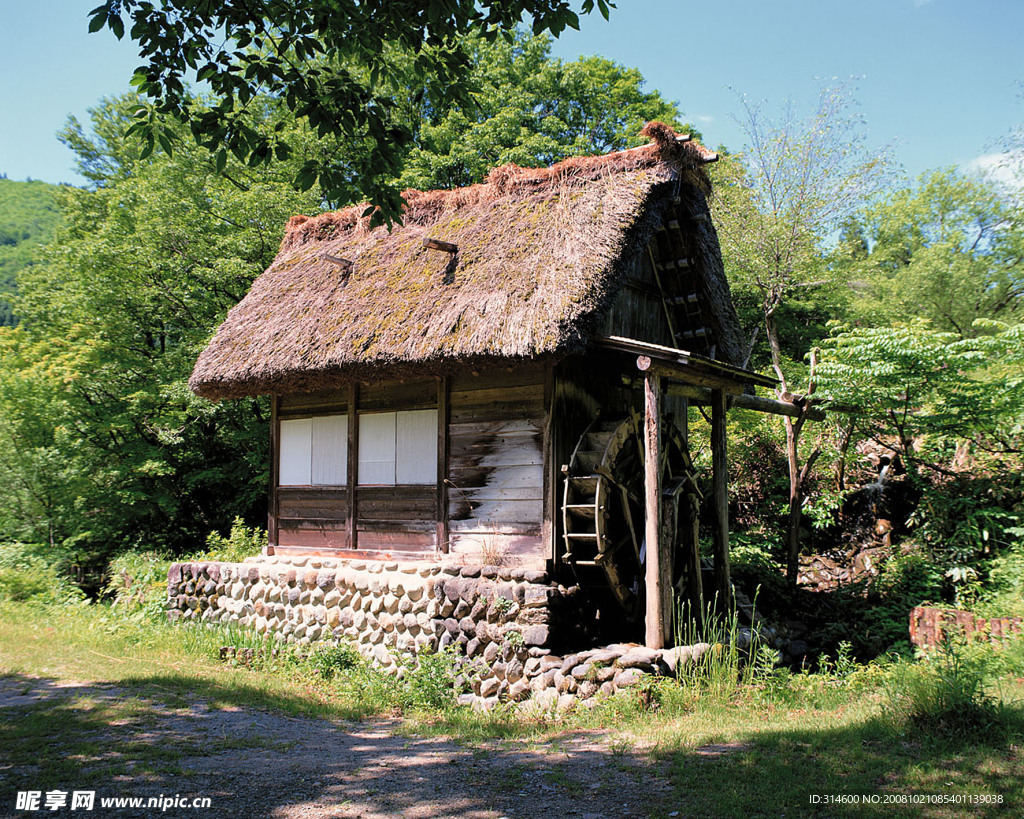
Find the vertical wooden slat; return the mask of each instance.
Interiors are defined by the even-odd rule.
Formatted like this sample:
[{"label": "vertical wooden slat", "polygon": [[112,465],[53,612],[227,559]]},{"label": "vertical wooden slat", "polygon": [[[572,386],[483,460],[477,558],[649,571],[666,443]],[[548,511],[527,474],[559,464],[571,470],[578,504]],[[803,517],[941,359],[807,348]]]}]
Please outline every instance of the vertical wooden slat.
[{"label": "vertical wooden slat", "polygon": [[645,471],[646,608],[645,629],[645,645],[649,648],[664,648],[666,643],[665,598],[672,590],[664,586],[662,574],[663,548],[661,533],[661,472],[660,468],[661,434],[661,381],[660,376],[647,372],[644,379],[645,414],[644,419],[645,457],[644,465]]},{"label": "vertical wooden slat", "polygon": [[356,487],[358,479],[358,385],[354,383],[349,385],[347,398],[348,410],[348,439],[346,484],[347,488],[346,495],[347,510],[346,517],[346,549],[353,550],[357,548],[358,540],[356,531],[358,516],[356,493]]},{"label": "vertical wooden slat", "polygon": [[448,467],[448,429],[449,425],[448,398],[449,383],[446,375],[438,379],[437,390],[437,500],[437,540],[436,547],[439,552],[447,553],[450,547],[449,538]]},{"label": "vertical wooden slat", "polygon": [[542,450],[543,470],[542,497],[542,537],[547,549],[549,563],[553,572],[557,565],[557,527],[555,519],[557,504],[558,465],[555,461],[554,422],[554,388],[555,368],[551,363],[546,363],[544,378],[544,414]]},{"label": "vertical wooden slat", "polygon": [[274,394],[271,398],[270,472],[268,484],[269,493],[268,504],[268,554],[273,554],[278,544],[278,495],[280,444],[279,435],[279,412],[280,396]]},{"label": "vertical wooden slat", "polygon": [[729,558],[728,485],[728,470],[726,428],[726,416],[727,408],[725,391],[716,388],[712,393],[712,429],[711,433],[713,498],[715,517],[713,537],[715,587],[720,612],[728,612],[731,607],[731,586]]}]

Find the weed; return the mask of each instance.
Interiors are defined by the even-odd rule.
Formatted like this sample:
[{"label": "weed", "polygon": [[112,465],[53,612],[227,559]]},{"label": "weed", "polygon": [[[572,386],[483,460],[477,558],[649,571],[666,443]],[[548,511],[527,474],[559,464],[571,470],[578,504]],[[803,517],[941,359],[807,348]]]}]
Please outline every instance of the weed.
[{"label": "weed", "polygon": [[339,672],[350,671],[363,666],[365,661],[356,648],[349,643],[319,643],[309,654],[306,661],[313,672],[324,680],[332,680]]},{"label": "weed", "polygon": [[889,709],[897,723],[953,738],[990,737],[1000,733],[1005,726],[1005,713],[1001,703],[988,694],[986,683],[992,655],[984,649],[972,650],[963,638],[947,635],[933,650],[925,654],[919,663],[900,662],[894,665],[886,690]]}]

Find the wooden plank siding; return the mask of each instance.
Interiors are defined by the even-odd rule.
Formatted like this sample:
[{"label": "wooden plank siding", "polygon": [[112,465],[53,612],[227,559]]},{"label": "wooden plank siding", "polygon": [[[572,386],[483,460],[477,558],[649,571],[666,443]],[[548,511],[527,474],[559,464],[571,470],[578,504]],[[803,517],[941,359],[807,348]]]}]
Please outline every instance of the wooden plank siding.
[{"label": "wooden plank siding", "polygon": [[532,363],[513,369],[461,375],[451,378],[449,398],[448,506],[451,552],[467,554],[482,553],[485,561],[505,554],[525,558],[547,559],[549,550],[543,539],[544,509],[544,488],[545,366]]},{"label": "wooden plank siding", "polygon": [[274,546],[283,553],[422,555],[448,552],[504,554],[545,560],[551,547],[543,540],[545,483],[544,460],[546,409],[544,364],[532,363],[514,368],[493,369],[416,382],[381,382],[328,392],[277,398],[273,440],[278,442],[280,420],[348,413],[351,436],[358,436],[359,418],[367,413],[438,408],[437,460],[439,481],[420,485],[358,485],[356,440],[349,440],[346,486],[279,486],[278,458],[274,462],[272,498]]},{"label": "wooden plank siding", "polygon": [[669,346],[675,346],[666,316],[661,294],[653,270],[650,257],[645,251],[635,255],[627,269],[624,286],[603,318],[598,334],[639,339]]}]

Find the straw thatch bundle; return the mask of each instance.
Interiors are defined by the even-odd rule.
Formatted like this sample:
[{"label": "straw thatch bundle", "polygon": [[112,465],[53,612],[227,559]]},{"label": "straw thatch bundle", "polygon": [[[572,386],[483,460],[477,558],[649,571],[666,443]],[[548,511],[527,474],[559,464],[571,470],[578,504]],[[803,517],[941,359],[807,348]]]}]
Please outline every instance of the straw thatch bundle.
[{"label": "straw thatch bundle", "polygon": [[[646,243],[666,204],[686,184],[706,193],[710,187],[701,166],[714,156],[696,143],[679,141],[669,127],[651,122],[645,133],[654,140],[646,146],[603,156],[572,158],[546,169],[496,168],[485,183],[451,191],[407,192],[403,226],[370,228],[364,205],[311,218],[296,216],[290,220],[278,257],[226,319],[198,361],[189,384],[200,395],[216,398],[325,389],[353,380],[445,371],[460,363],[561,354],[583,348],[593,320],[610,302],[620,286],[626,259]],[[455,244],[455,254],[428,248],[425,238]]]}]

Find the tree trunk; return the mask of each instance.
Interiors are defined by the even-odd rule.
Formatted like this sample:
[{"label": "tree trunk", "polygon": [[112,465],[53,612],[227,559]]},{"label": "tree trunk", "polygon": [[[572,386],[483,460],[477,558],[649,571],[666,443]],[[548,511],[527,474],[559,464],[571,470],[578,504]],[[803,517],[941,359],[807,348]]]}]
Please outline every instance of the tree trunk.
[{"label": "tree trunk", "polygon": [[[786,448],[789,482],[789,500],[785,538],[787,559],[787,580],[790,586],[796,588],[800,545],[800,529],[806,481],[814,462],[820,454],[820,449],[816,449],[802,468],[799,459],[799,440],[805,423],[810,402],[806,402],[799,418],[785,417]],[[782,357],[777,324],[774,317],[775,307],[766,305],[765,314],[766,333],[771,351],[773,364],[781,386],[780,394],[790,391],[782,366]],[[812,352],[811,369],[806,395],[810,396],[814,390],[814,378],[815,360]]]}]

